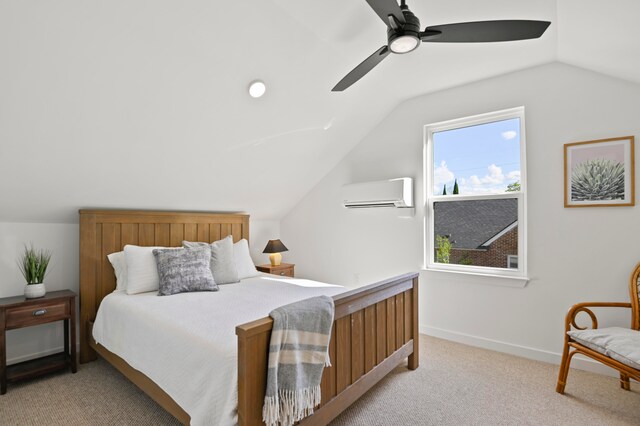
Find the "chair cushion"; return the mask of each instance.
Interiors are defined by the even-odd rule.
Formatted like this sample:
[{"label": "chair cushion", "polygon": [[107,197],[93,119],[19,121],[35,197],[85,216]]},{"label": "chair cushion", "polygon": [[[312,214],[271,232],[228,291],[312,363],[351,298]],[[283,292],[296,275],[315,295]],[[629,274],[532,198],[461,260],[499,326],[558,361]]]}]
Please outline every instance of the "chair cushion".
[{"label": "chair cushion", "polygon": [[602,354],[606,354],[606,344],[611,337],[608,333],[609,328],[604,328],[602,329],[574,330],[566,333],[575,341],[593,350]]},{"label": "chair cushion", "polygon": [[569,336],[577,342],[591,349],[607,356],[635,369],[640,369],[640,332],[632,329],[617,327],[610,327],[608,328],[568,331]]}]

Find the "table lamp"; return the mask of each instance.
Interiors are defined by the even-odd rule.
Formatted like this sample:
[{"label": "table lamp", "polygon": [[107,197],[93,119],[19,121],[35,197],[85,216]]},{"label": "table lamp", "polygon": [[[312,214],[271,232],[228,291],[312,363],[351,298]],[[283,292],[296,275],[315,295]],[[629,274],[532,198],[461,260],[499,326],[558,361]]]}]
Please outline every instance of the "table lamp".
[{"label": "table lamp", "polygon": [[280,253],[288,250],[280,240],[276,239],[277,240],[269,240],[263,252],[264,253],[269,253],[270,262],[272,266],[277,266],[281,264],[282,257]]}]

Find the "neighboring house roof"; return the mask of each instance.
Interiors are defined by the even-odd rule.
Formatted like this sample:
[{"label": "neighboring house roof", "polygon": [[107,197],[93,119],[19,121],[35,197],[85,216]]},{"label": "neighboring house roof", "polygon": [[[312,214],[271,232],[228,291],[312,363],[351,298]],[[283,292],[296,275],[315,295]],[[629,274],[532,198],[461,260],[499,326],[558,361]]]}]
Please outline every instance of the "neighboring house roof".
[{"label": "neighboring house roof", "polygon": [[495,237],[513,227],[517,222],[518,213],[517,208],[517,199],[510,198],[508,199],[476,200],[443,202],[434,202],[435,218],[435,235],[448,235],[453,247],[459,249],[482,249],[492,243]]}]

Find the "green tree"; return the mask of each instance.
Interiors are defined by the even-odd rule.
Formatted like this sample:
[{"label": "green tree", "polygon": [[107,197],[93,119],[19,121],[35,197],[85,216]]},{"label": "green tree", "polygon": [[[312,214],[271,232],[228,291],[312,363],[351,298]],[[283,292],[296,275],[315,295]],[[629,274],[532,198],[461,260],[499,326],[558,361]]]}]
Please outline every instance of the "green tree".
[{"label": "green tree", "polygon": [[443,189],[442,195],[447,195],[446,186],[446,184],[444,184]]},{"label": "green tree", "polygon": [[516,182],[509,184],[508,185],[506,190],[504,191],[507,192],[517,192],[521,191],[521,185],[519,181],[516,181]]},{"label": "green tree", "polygon": [[454,184],[453,190],[453,194],[455,195],[459,194],[459,189],[457,181],[457,179],[455,179]]},{"label": "green tree", "polygon": [[459,264],[464,265],[472,265],[473,263],[473,261],[469,253],[470,252],[465,252],[465,254],[460,258],[459,263]]},{"label": "green tree", "polygon": [[450,252],[452,246],[448,236],[436,236],[436,262],[441,263],[449,263],[450,259]]}]

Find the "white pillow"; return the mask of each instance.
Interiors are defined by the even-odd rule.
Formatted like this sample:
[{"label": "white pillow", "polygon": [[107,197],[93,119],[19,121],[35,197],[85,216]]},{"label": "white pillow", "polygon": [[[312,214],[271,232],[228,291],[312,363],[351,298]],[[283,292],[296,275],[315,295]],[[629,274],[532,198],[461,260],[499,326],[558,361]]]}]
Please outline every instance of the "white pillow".
[{"label": "white pillow", "polygon": [[116,278],[116,287],[115,291],[125,291],[127,287],[127,268],[124,250],[119,252],[111,253],[107,257],[111,264],[114,270]]},{"label": "white pillow", "polygon": [[[155,249],[164,249],[168,247],[144,247],[132,245],[125,245],[124,249],[127,271],[127,280],[126,293],[129,295],[153,291],[157,291],[159,287],[159,277],[157,269],[157,265],[152,251]],[[181,247],[176,249],[182,249]]]},{"label": "white pillow", "polygon": [[239,278],[234,253],[233,237],[230,235],[222,239],[209,244],[204,242],[196,242],[182,241],[184,248],[192,248],[205,246],[209,246],[211,250],[211,257],[210,268],[216,284],[221,285],[239,282]]},{"label": "white pillow", "polygon": [[250,255],[248,243],[247,239],[242,239],[234,244],[234,256],[238,274],[239,279],[242,279],[262,275],[257,270]]}]

